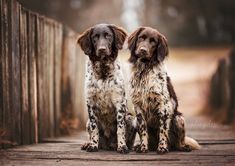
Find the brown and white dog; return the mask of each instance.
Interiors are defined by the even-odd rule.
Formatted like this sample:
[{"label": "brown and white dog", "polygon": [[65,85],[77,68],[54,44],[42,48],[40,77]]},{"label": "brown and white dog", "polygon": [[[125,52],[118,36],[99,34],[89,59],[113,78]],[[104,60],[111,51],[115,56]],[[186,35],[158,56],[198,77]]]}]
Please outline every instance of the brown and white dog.
[{"label": "brown and white dog", "polygon": [[193,139],[185,136],[184,118],[180,112],[178,112],[178,101],[169,76],[168,75],[164,64],[164,60],[168,55],[168,45],[165,37],[155,29],[148,27],[140,27],[129,36],[128,41],[128,47],[131,51],[131,55],[129,60],[132,64],[131,89],[131,98],[135,109],[137,121],[137,130],[140,136],[140,144],[135,147],[136,152],[146,152],[149,150],[155,150],[160,154],[166,153],[171,149],[183,151],[190,151],[193,149],[197,149],[201,146]]},{"label": "brown and white dog", "polygon": [[89,58],[87,65],[87,70],[85,84],[86,82],[86,96],[89,120],[88,118],[87,128],[89,135],[90,141],[82,146],[82,149],[90,152],[99,151],[97,149],[116,150],[120,153],[127,153],[132,146],[134,142],[136,130],[133,126],[134,117],[127,112],[127,102],[125,94],[124,82],[120,64],[117,58],[118,54],[118,50],[122,49],[122,47],[127,35],[124,30],[114,25],[106,24],[97,24],[84,32],[78,39],[78,43],[83,51]]}]

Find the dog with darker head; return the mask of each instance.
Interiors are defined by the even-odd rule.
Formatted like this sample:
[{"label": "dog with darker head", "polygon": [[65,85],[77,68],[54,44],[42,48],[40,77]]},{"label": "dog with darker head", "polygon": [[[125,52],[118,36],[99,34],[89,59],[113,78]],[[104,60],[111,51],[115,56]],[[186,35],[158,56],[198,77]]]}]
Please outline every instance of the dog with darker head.
[{"label": "dog with darker head", "polygon": [[106,24],[98,24],[85,31],[78,39],[78,43],[83,51],[89,58],[87,65],[86,84],[86,95],[88,114],[89,120],[88,118],[87,128],[89,135],[90,141],[82,146],[82,149],[91,152],[98,151],[98,149],[116,150],[120,153],[127,153],[134,143],[135,135],[135,129],[132,122],[134,118],[131,114],[127,112],[127,102],[125,94],[124,82],[120,64],[117,58],[118,52],[122,47],[127,35],[123,29],[114,25]]},{"label": "dog with darker head", "polygon": [[184,124],[185,124],[183,116],[178,110],[178,101],[172,84],[170,78],[167,73],[164,62],[165,59],[168,55],[168,50],[167,41],[165,37],[155,29],[148,27],[140,27],[129,36],[128,41],[128,47],[131,51],[131,55],[129,59],[132,65],[131,88],[131,97],[136,113],[137,130],[140,137],[140,143],[135,148],[136,152],[146,152],[149,150],[156,151],[160,154],[167,153],[170,149],[184,151],[190,151],[193,149],[198,149],[199,147],[198,143],[193,139],[185,136],[185,129]]}]

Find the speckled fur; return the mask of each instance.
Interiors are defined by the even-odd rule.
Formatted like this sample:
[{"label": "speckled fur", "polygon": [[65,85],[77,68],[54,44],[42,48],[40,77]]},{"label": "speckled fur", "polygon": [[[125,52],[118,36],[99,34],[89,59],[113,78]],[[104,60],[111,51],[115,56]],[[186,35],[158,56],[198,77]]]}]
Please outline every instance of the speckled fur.
[{"label": "speckled fur", "polygon": [[[181,113],[177,111],[178,103],[174,90],[169,77],[168,77],[164,62],[163,60],[157,61],[150,60],[146,62],[136,56],[135,53],[136,46],[131,43],[135,42],[135,36],[131,35],[129,42],[129,48],[131,51],[132,73],[130,84],[131,86],[131,98],[135,108],[137,123],[137,128],[140,138],[140,144],[135,147],[136,152],[147,152],[148,150],[152,150],[156,151],[161,154],[165,153],[169,151],[169,149],[175,149],[185,151],[191,151],[190,147],[185,144],[185,136],[184,119]],[[158,59],[156,51],[154,51],[156,55],[152,55],[152,59]],[[139,32],[135,31],[134,35],[138,36]],[[161,47],[162,43],[158,43],[158,48]]]},{"label": "speckled fur", "polygon": [[149,71],[145,71],[145,64],[141,62],[137,62],[133,68],[133,74],[131,78],[131,97],[135,108],[139,130],[139,134],[141,138],[141,149],[137,149],[141,152],[145,152],[149,150],[156,150],[160,153],[164,153],[169,151],[169,148],[173,149],[184,150],[190,150],[184,143],[185,134],[184,127],[184,120],[181,113],[175,110],[175,104],[177,101],[170,97],[170,94],[168,88],[168,78],[166,70],[163,63],[160,64],[154,67]]},{"label": "speckled fur", "polygon": [[[102,33],[102,28],[107,28],[108,27],[112,30],[114,38],[113,42],[112,47],[111,55],[107,56],[107,58],[101,59],[96,55],[94,50],[92,54],[87,48],[89,59],[87,63],[87,68],[85,84],[86,86],[86,95],[88,114],[89,118],[87,124],[87,128],[89,135],[90,141],[82,146],[82,149],[92,152],[94,151],[98,151],[98,149],[116,150],[120,153],[127,153],[132,146],[134,141],[136,132],[133,123],[134,119],[132,115],[127,112],[127,102],[125,94],[124,82],[119,61],[116,59],[118,52],[124,42],[126,35],[123,31],[113,25],[111,26],[107,24],[100,24],[91,29],[95,30],[97,27]],[[83,42],[88,44],[79,44],[83,47],[87,47],[87,45],[93,45],[83,39],[82,43]],[[87,40],[90,38],[91,30],[85,33]]]},{"label": "speckled fur", "polygon": [[[132,125],[131,121],[134,120],[130,118],[130,114],[127,115],[127,109],[126,105],[127,103],[125,95],[124,82],[122,74],[120,69],[120,65],[117,60],[112,64],[106,64],[110,69],[106,80],[99,79],[99,74],[95,71],[99,70],[100,62],[96,62],[96,64],[91,64],[90,60],[88,63],[86,79],[86,94],[89,117],[88,124],[88,131],[90,135],[90,140],[97,146],[99,140],[99,148],[103,149],[112,150],[119,148],[119,149],[126,146],[126,142],[129,148],[131,148],[133,144],[134,136],[135,129],[130,125]],[[93,135],[92,130],[97,130]],[[117,144],[117,140],[119,141]]]}]

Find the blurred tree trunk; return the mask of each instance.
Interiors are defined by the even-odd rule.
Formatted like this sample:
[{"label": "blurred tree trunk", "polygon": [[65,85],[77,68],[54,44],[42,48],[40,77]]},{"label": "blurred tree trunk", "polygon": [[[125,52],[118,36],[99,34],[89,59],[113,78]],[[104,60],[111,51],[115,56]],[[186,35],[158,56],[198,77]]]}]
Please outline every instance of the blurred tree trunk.
[{"label": "blurred tree trunk", "polygon": [[234,48],[230,54],[229,60],[230,58],[229,74],[229,78],[230,94],[230,101],[228,111],[228,116],[227,118],[229,123],[233,121],[235,118],[235,46]]},{"label": "blurred tree trunk", "polygon": [[227,59],[221,59],[218,64],[218,67],[215,73],[212,77],[210,87],[209,106],[212,108],[213,112],[220,116],[220,119],[227,123],[230,123],[234,121],[235,117],[235,46]]}]

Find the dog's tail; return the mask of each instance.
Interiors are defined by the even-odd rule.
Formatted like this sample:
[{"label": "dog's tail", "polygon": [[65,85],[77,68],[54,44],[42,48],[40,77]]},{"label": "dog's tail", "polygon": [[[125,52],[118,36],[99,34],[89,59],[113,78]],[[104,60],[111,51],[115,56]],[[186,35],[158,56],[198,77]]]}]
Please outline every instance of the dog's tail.
[{"label": "dog's tail", "polygon": [[186,136],[185,139],[185,144],[191,147],[192,150],[196,150],[201,149],[201,147],[198,142],[194,139],[190,137]]}]

